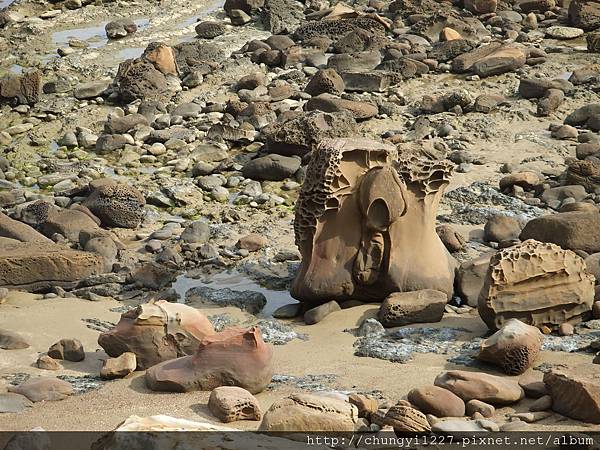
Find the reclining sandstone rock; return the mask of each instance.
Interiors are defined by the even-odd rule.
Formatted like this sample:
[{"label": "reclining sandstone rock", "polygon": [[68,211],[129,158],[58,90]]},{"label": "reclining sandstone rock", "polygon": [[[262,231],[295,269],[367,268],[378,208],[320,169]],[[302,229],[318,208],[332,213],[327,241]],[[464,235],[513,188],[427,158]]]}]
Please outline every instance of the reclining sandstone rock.
[{"label": "reclining sandstone rock", "polygon": [[437,206],[451,174],[451,164],[428,155],[404,154],[399,157],[395,147],[366,139],[325,139],[314,153],[307,169],[307,175],[296,206],[295,227],[296,242],[302,256],[302,264],[291,290],[292,296],[310,306],[333,300],[340,301],[354,298],[382,302],[391,292],[433,289],[452,295],[455,262],[437,235],[435,228]]},{"label": "reclining sandstone rock", "polygon": [[191,354],[197,350],[200,342],[204,337],[214,334],[213,326],[204,315],[194,308],[182,304],[170,303],[165,300],[141,305],[123,314],[117,326],[111,330],[100,335],[97,341],[110,357],[117,357],[126,352],[133,352],[137,358],[137,368],[143,370],[163,361]]},{"label": "reclining sandstone rock", "polygon": [[272,359],[272,348],[264,343],[258,326],[249,329],[229,328],[219,333],[206,337],[200,342],[197,352],[191,356],[186,356],[155,365],[148,370],[145,377],[147,386],[152,390],[160,391],[187,392],[197,390],[210,391],[220,386],[236,386],[241,387],[253,394],[263,391],[270,382],[273,374]]},{"label": "reclining sandstone rock", "polygon": [[506,321],[515,318],[529,325],[555,327],[565,322],[576,323],[591,309],[594,298],[594,276],[588,273],[583,259],[570,250],[564,250],[554,244],[528,240],[516,246],[505,249],[495,254],[492,258],[478,302],[478,313],[490,329],[495,330],[503,326]]}]

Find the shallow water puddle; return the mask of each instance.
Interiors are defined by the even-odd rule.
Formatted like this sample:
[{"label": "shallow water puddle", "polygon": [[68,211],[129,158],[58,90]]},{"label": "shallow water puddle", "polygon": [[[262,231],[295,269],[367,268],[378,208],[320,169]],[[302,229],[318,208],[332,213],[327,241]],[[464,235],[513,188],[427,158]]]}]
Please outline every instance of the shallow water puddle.
[{"label": "shallow water puddle", "polygon": [[208,287],[214,289],[219,289],[228,288],[237,291],[243,291],[247,290],[261,293],[266,297],[267,302],[264,308],[258,316],[261,317],[271,317],[274,311],[283,306],[289,304],[298,303],[291,296],[287,290],[281,290],[281,291],[264,288],[246,275],[240,273],[237,271],[233,270],[228,272],[223,272],[200,279],[189,278],[185,274],[178,277],[172,286],[180,296],[180,302],[184,302],[186,292],[190,289],[196,287]]},{"label": "shallow water puddle", "polygon": [[134,59],[140,57],[143,53],[145,49],[145,47],[130,47],[119,51],[117,54],[115,59],[118,61],[121,61],[129,59]]},{"label": "shallow water puddle", "polygon": [[7,7],[15,1],[16,0],[0,0],[0,10],[5,8]]},{"label": "shallow water puddle", "polygon": [[[58,46],[67,45],[69,40],[73,39],[77,39],[88,42],[90,48],[98,48],[106,45],[108,41],[105,30],[105,25],[109,22],[105,22],[101,24],[83,28],[73,29],[56,32],[52,34],[53,43]],[[142,19],[134,20],[138,28],[138,32],[143,29],[148,27],[149,23],[149,19]]]}]

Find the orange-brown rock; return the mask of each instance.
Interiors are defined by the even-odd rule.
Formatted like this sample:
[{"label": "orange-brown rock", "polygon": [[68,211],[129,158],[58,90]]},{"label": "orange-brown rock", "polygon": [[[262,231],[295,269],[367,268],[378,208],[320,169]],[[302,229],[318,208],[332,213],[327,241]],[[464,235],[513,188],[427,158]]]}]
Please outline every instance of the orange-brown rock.
[{"label": "orange-brown rock", "polygon": [[408,400],[424,414],[431,414],[437,417],[461,417],[465,415],[465,402],[459,397],[450,391],[446,389],[436,386],[426,386],[413,389],[407,395]]},{"label": "orange-brown rock", "polygon": [[555,327],[564,322],[576,322],[591,311],[594,295],[594,277],[586,271],[586,266],[583,259],[570,250],[564,250],[553,244],[529,240],[503,250],[491,257],[490,264],[478,302],[478,313],[491,330],[499,329],[508,319],[515,318],[527,324],[539,327],[544,326]]},{"label": "orange-brown rock", "polygon": [[162,43],[150,44],[143,53],[143,57],[154,65],[156,69],[165,75],[171,74],[177,76],[178,71],[174,49]]},{"label": "orange-brown rock", "polygon": [[272,361],[272,348],[264,343],[258,326],[249,329],[231,328],[202,339],[195,354],[160,363],[150,368],[146,374],[146,383],[149,388],[156,391],[164,391],[185,392],[197,390],[211,390],[221,386],[239,386],[254,394],[263,391],[271,380],[273,374]]},{"label": "orange-brown rock", "polygon": [[527,325],[516,319],[508,319],[499,330],[486,340],[482,342],[480,351],[476,358],[491,363],[501,367],[504,372],[510,375],[516,375],[521,374],[527,370],[533,363],[538,355],[543,342],[543,336],[539,329],[535,327]]},{"label": "orange-brown rock", "polygon": [[399,403],[391,407],[387,412],[384,419],[384,424],[390,426],[398,433],[404,433],[408,432],[417,433],[430,431],[431,429],[430,425],[425,415],[421,411],[406,405],[402,402]]},{"label": "orange-brown rock", "polygon": [[600,373],[596,365],[592,364],[582,364],[569,369],[553,369],[544,375],[544,382],[552,398],[552,409],[561,414],[577,420],[599,424],[600,422]]},{"label": "orange-brown rock", "polygon": [[295,431],[299,432],[308,431],[313,432],[320,431],[353,432],[358,418],[358,412],[356,406],[342,400],[334,398],[305,393],[295,393],[285,398],[275,401],[266,412],[259,428],[260,431]]},{"label": "orange-brown rock", "polygon": [[332,300],[341,301],[356,298],[380,302],[391,293],[427,289],[442,291],[449,296],[453,291],[455,261],[444,246],[435,230],[437,206],[449,181],[451,165],[430,155],[407,152],[399,157],[395,147],[365,139],[324,140],[313,155],[307,169],[307,175],[297,202],[294,226],[296,241],[302,256],[302,264],[291,289],[292,297],[310,305],[321,304]]},{"label": "orange-brown rock", "polygon": [[133,352],[136,356],[138,369],[143,370],[163,361],[194,353],[198,348],[200,342],[204,337],[214,334],[214,330],[209,320],[200,311],[186,305],[161,301],[153,303],[144,304],[123,314],[116,327],[109,331],[101,334],[98,339],[99,345],[112,357],[117,357],[126,352]]},{"label": "orange-brown rock", "polygon": [[462,39],[462,37],[459,32],[451,28],[447,27],[445,27],[440,31],[439,40],[442,41],[449,41],[458,39]]},{"label": "orange-brown rock", "polygon": [[484,373],[456,370],[452,370],[444,372],[437,376],[434,382],[435,385],[449,390],[461,398],[466,402],[475,399],[494,405],[502,405],[514,403],[520,400],[524,397],[524,391],[519,385],[517,381],[510,379]]}]

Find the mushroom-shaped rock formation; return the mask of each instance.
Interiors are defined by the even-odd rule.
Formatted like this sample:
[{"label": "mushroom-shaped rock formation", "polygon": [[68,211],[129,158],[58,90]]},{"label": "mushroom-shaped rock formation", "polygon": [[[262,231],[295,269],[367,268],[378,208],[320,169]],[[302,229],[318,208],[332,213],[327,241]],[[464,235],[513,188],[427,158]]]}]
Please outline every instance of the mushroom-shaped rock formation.
[{"label": "mushroom-shaped rock formation", "polygon": [[438,236],[435,229],[438,204],[449,181],[452,165],[427,154],[403,154],[399,156],[395,147],[366,139],[325,139],[312,156],[296,207],[294,227],[296,242],[302,256],[302,264],[290,291],[293,297],[311,306],[334,300],[341,301],[356,298],[373,301],[383,301],[390,293],[428,289],[441,291],[450,296],[453,291],[455,260],[448,252]]},{"label": "mushroom-shaped rock formation", "polygon": [[543,341],[543,336],[538,328],[525,324],[517,319],[510,319],[504,323],[501,329],[484,341],[482,342],[480,351],[477,357],[478,359],[492,363],[501,367],[506,374],[513,375],[522,374],[532,365],[540,351]]},{"label": "mushroom-shaped rock formation", "polygon": [[216,334],[206,337],[201,341],[197,352],[192,356],[187,356],[164,362],[150,368],[146,374],[146,383],[149,388],[156,391],[164,391],[185,392],[197,390],[203,390],[208,391],[220,386],[236,386],[241,387],[253,394],[258,393],[265,389],[271,380],[273,374],[272,361],[272,348],[264,343],[258,326],[249,329],[231,328]]},{"label": "mushroom-shaped rock formation", "polygon": [[118,324],[111,330],[100,335],[97,341],[111,357],[117,357],[126,352],[131,352],[135,354],[137,359],[137,368],[143,370],[161,362],[194,353],[197,349],[201,340],[207,336],[215,333],[211,323],[201,312],[187,305],[172,303],[163,300],[152,303],[144,304],[123,314]]},{"label": "mushroom-shaped rock formation", "polygon": [[594,295],[594,276],[587,272],[584,260],[573,252],[550,243],[544,243],[530,239],[519,244],[496,253],[490,260],[490,264],[478,302],[478,313],[490,329],[497,330],[509,319],[515,318],[529,325],[556,327],[565,322],[575,323],[581,321],[583,316],[591,311]]}]

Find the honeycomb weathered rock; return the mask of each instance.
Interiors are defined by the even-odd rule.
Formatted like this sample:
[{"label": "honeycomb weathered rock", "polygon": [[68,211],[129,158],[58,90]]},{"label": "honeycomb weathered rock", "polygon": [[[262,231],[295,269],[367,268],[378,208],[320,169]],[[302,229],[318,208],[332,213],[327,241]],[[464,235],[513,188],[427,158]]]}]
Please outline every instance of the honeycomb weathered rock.
[{"label": "honeycomb weathered rock", "polygon": [[505,249],[492,256],[489,269],[478,302],[478,310],[481,317],[490,329],[498,329],[509,319],[516,318],[527,324],[535,326],[557,326],[564,322],[573,322],[580,321],[583,315],[591,310],[594,297],[594,276],[586,272],[585,261],[570,250],[564,250],[553,244],[528,240],[516,246]]},{"label": "honeycomb weathered rock", "polygon": [[214,389],[209,397],[208,406],[211,412],[221,421],[226,423],[241,420],[260,420],[262,416],[260,406],[256,398],[245,389],[235,386],[222,386]]}]

